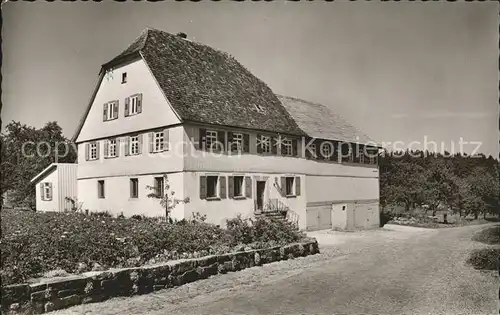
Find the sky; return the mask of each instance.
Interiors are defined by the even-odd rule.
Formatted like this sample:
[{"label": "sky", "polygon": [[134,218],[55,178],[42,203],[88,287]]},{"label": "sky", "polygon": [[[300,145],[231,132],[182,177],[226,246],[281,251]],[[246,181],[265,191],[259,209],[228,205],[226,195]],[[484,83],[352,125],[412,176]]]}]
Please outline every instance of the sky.
[{"label": "sky", "polygon": [[432,142],[437,144],[436,150],[460,151],[459,142],[467,142],[462,149],[466,153],[477,151],[498,157],[499,146],[498,47],[498,4],[494,2],[319,2],[188,2],[104,2],[39,2],[7,2],[2,9],[3,18],[2,117],[3,125],[14,120],[39,128],[49,121],[57,121],[68,138],[72,136],[87,106],[98,77],[100,66],[120,53],[148,26],[172,33],[183,32],[191,39],[231,54],[254,74],[268,84],[275,93],[296,97],[326,105],[378,142],[390,149],[413,148],[434,150]]}]

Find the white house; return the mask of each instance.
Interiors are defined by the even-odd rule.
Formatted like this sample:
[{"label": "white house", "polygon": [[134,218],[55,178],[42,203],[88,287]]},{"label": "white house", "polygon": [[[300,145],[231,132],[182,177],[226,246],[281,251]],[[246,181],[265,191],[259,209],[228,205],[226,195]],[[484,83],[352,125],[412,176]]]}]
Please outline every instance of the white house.
[{"label": "white house", "polygon": [[31,183],[35,184],[36,194],[36,211],[64,211],[71,210],[72,206],[72,202],[66,198],[73,199],[76,203],[77,195],[77,164],[65,163],[52,163],[46,168],[32,179]]},{"label": "white house", "polygon": [[[343,228],[378,226],[379,175],[376,154],[369,157],[356,154],[365,148],[377,153],[378,145],[322,105],[277,95],[264,83],[228,54],[189,40],[182,36],[148,28],[122,53],[102,66],[96,87],[73,140],[78,144],[78,196],[84,208],[93,211],[109,211],[113,214],[163,216],[164,212],[156,199],[148,197],[146,186],[153,186],[158,193],[164,193],[163,175],[167,174],[171,190],[180,199],[190,197],[190,203],[178,205],[170,215],[177,219],[188,218],[195,212],[206,215],[209,222],[221,225],[239,213],[247,217],[269,210],[282,209],[302,227],[311,230],[336,226]],[[347,145],[344,157],[336,151],[344,141]],[[360,143],[349,152],[348,146],[356,141]]]}]

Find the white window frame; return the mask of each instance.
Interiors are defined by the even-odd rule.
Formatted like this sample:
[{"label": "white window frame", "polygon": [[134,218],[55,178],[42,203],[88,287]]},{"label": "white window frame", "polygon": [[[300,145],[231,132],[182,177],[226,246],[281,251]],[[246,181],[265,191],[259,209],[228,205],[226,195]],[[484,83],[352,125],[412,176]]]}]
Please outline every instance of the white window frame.
[{"label": "white window frame", "polygon": [[158,131],[153,133],[153,152],[160,152],[164,151],[164,131]]},{"label": "white window frame", "polygon": [[89,160],[96,160],[98,159],[97,152],[97,142],[92,142],[90,143],[89,144]]},{"label": "white window frame", "polygon": [[259,144],[261,148],[261,152],[264,153],[270,153],[272,152],[271,145],[271,136],[260,135],[260,142]]},{"label": "white window frame", "polygon": [[[218,143],[218,132],[214,130],[206,130],[205,137],[205,141],[206,149],[208,150],[212,150],[213,148],[214,143]],[[217,149],[216,147],[215,149]]]},{"label": "white window frame", "polygon": [[[295,196],[296,194],[295,188],[296,186],[296,180],[295,176],[286,176],[285,179],[285,192],[286,196]],[[290,178],[292,179],[291,184],[291,190],[289,195],[288,191],[288,183]]]},{"label": "white window frame", "polygon": [[138,155],[140,151],[139,148],[139,136],[137,135],[135,136],[130,136],[130,146],[129,151],[130,149],[130,155]]},{"label": "white window frame", "polygon": [[281,149],[284,150],[285,154],[283,155],[289,156],[293,156],[293,151],[292,140],[286,138],[282,140],[282,142]]},{"label": "white window frame", "polygon": [[[215,175],[209,175],[207,176],[206,177],[206,198],[209,199],[220,198],[220,188],[219,190],[220,185],[220,181],[219,176]],[[212,196],[213,195],[209,195],[209,178],[216,178],[214,190],[215,194]]]},{"label": "white window frame", "polygon": [[114,110],[115,106],[114,106],[116,102],[112,101],[114,102],[110,102],[106,103],[107,111],[107,115],[106,120],[113,120],[115,115],[113,114],[115,114]]},{"label": "white window frame", "polygon": [[108,156],[106,157],[116,157],[117,147],[117,139],[109,139],[108,142]]},{"label": "white window frame", "polygon": [[331,158],[332,154],[331,148],[332,150],[332,148],[330,144],[325,144],[321,146],[321,152],[322,156],[324,159],[328,159]]},{"label": "white window frame", "polygon": [[43,193],[42,200],[51,200],[50,196],[51,194],[51,190],[50,183],[48,182],[44,182],[43,184],[42,182],[43,188]]},{"label": "white window frame", "polygon": [[130,97],[130,102],[129,115],[133,115],[138,114],[138,109],[139,95],[135,95]]},{"label": "white window frame", "polygon": [[232,136],[231,150],[234,151],[242,151],[244,146],[244,135],[241,133],[233,133]]}]

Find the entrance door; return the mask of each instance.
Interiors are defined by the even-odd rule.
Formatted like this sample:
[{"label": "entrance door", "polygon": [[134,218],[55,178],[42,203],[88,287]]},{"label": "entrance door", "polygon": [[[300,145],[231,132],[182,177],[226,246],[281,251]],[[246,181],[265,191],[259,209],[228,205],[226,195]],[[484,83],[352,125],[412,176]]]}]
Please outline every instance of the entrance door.
[{"label": "entrance door", "polygon": [[262,211],[264,207],[264,197],[266,185],[266,182],[264,181],[257,181],[256,184],[256,195],[257,209]]}]

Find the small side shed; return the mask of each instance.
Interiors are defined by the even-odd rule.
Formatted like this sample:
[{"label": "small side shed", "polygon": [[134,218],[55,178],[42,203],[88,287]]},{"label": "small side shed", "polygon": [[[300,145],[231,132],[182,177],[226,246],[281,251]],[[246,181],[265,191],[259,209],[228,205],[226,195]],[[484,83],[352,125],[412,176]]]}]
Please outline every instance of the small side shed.
[{"label": "small side shed", "polygon": [[70,198],[76,202],[77,196],[77,164],[73,163],[53,163],[46,168],[31,180],[31,183],[35,184],[36,194],[36,211],[60,211],[71,210],[73,203],[65,198]]}]

